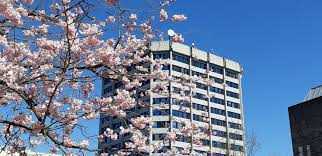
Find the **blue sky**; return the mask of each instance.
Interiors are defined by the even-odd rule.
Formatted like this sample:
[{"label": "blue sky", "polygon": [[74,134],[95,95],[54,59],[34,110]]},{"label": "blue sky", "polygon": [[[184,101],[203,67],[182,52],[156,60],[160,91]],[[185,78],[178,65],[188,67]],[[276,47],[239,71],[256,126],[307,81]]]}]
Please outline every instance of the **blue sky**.
[{"label": "blue sky", "polygon": [[[244,69],[243,81],[244,107],[247,129],[256,133],[261,144],[261,150],[256,154],[259,156],[292,156],[287,107],[302,101],[309,88],[317,85],[322,84],[322,8],[321,10],[322,1],[316,0],[177,0],[176,5],[174,9],[170,9],[169,13],[177,12],[186,14],[188,17],[188,21],[179,24],[162,27],[161,30],[166,30],[172,27],[175,31],[183,33],[186,44],[191,44],[193,41],[197,47],[207,51],[214,50],[216,54],[235,60],[241,63]],[[93,134],[98,132],[98,122],[89,123],[90,130]],[[100,86],[98,86],[97,95],[100,91]]]},{"label": "blue sky", "polygon": [[292,155],[291,148],[291,141],[289,127],[287,107],[302,101],[309,88],[322,83],[322,51],[322,1],[316,0],[200,0],[178,0],[176,8],[173,11],[185,13],[188,17],[188,21],[180,24],[174,27],[175,30],[183,33],[187,44],[194,42],[199,49],[208,50],[214,49],[218,55],[236,60],[241,63],[244,68],[243,84],[244,102],[246,123],[247,129],[255,131],[261,143],[261,151],[256,155],[265,156],[288,156]]}]

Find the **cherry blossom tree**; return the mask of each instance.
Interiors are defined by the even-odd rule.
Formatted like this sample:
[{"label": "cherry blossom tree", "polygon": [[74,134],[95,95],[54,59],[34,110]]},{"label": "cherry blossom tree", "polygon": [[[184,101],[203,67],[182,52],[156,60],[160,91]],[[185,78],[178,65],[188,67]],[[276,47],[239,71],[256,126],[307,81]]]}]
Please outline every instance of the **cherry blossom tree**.
[{"label": "cherry blossom tree", "polygon": [[[148,79],[155,79],[170,80],[171,78],[161,71],[164,62],[151,60],[149,54],[149,43],[155,39],[159,39],[161,32],[153,27],[171,22],[181,22],[188,18],[182,14],[168,13],[167,9],[173,5],[174,0],[162,0],[152,5],[150,10],[141,15],[139,9],[128,9],[122,6],[122,0],[52,0],[48,1],[32,0],[0,0],[0,7],[0,129],[0,149],[12,152],[21,152],[26,149],[42,146],[47,146],[51,153],[76,154],[87,152],[101,153],[100,149],[96,149],[92,146],[93,140],[106,138],[117,139],[120,134],[132,133],[132,141],[127,143],[127,148],[117,154],[125,154],[130,151],[139,151],[154,150],[147,146],[147,138],[142,134],[142,130],[148,128],[149,118],[140,116],[131,118],[127,127],[121,127],[119,132],[108,129],[101,134],[88,134],[85,122],[90,122],[98,118],[100,113],[125,118],[128,111],[137,106],[145,104],[136,101],[134,97],[138,88]],[[122,82],[124,86],[117,91],[113,97],[103,97],[94,94],[95,82],[101,79],[109,79]],[[153,72],[145,72],[140,68],[145,64],[153,64]],[[172,38],[176,42],[182,42],[183,38],[179,33]],[[171,140],[175,139],[175,134],[170,133],[167,138]],[[162,87],[150,90],[157,92],[162,91]],[[150,94],[149,90],[141,94]],[[141,72],[133,72],[134,69]]]}]

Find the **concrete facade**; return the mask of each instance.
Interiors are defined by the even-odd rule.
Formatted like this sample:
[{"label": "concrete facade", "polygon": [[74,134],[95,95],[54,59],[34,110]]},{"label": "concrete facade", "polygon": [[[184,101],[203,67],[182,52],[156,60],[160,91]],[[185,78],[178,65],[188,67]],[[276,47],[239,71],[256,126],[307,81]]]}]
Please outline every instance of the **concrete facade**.
[{"label": "concrete facade", "polygon": [[[151,107],[147,108],[142,108],[136,111],[152,117],[152,127],[149,132],[150,138],[149,143],[156,144],[162,142],[162,138],[168,131],[175,131],[179,136],[180,121],[188,122],[192,122],[201,127],[208,126],[211,130],[211,134],[207,139],[203,140],[203,145],[195,145],[191,141],[192,138],[183,137],[172,143],[167,145],[166,148],[174,148],[181,150],[192,146],[192,152],[202,155],[225,156],[245,156],[245,151],[244,118],[243,109],[241,84],[242,68],[239,63],[193,47],[178,43],[172,43],[168,41],[163,41],[159,42],[152,42],[150,47],[152,59],[165,59],[169,60],[169,67],[163,70],[167,72],[172,76],[178,79],[185,77],[192,77],[197,76],[202,77],[206,80],[212,79],[212,84],[199,80],[196,81],[192,80],[186,83],[195,83],[197,87],[194,94],[189,94],[189,100],[179,100],[183,88],[188,88],[180,83],[167,81],[163,82],[151,80],[147,83],[146,89],[160,83],[169,86],[169,95],[163,95],[153,94],[145,99]],[[114,128],[118,128],[120,120],[115,118],[101,115],[100,126],[101,132],[107,127]],[[108,151],[122,147],[123,140],[115,141],[107,140],[103,143],[99,144],[99,147]],[[111,96],[111,91],[115,90],[115,83],[105,80],[103,83],[103,96]],[[165,113],[161,113],[157,111],[162,109]],[[150,155],[158,155],[158,153],[150,153]]]}]

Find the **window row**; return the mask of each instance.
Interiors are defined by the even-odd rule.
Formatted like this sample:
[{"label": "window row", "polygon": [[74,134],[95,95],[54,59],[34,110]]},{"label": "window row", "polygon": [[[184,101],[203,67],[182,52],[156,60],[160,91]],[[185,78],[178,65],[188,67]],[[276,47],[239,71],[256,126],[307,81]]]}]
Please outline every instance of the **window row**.
[{"label": "window row", "polygon": [[[181,100],[173,98],[172,99],[172,104],[186,107],[190,107],[190,102],[185,100]],[[153,98],[153,104],[170,104],[170,98],[166,97],[161,97],[163,98]],[[210,102],[222,105],[225,105],[225,101],[222,99],[214,97],[211,97],[210,100]],[[203,111],[208,111],[208,107],[206,106],[194,103],[192,108]],[[227,106],[239,109],[240,107],[240,105],[241,104],[230,101],[227,101]],[[196,93],[193,97],[198,99],[205,100],[207,101],[208,99],[206,96],[206,95],[200,93]],[[149,102],[149,99],[148,99],[144,102]],[[232,116],[234,116],[233,114]]]},{"label": "window row", "polygon": [[243,146],[232,144],[231,145],[231,150],[243,152],[244,151]]},{"label": "window row", "polygon": [[239,134],[233,133],[229,133],[229,138],[235,140],[243,140],[243,136]]},{"label": "window row", "polygon": [[200,60],[196,59],[192,59],[192,65],[203,69],[207,69],[207,62]]},{"label": "window row", "polygon": [[225,110],[220,109],[211,107],[211,113],[213,113],[219,115],[225,116],[226,114]]},{"label": "window row", "polygon": [[170,114],[169,109],[154,109],[153,111],[153,115],[156,116],[166,116]]},{"label": "window row", "polygon": [[228,117],[239,119],[241,119],[241,115],[238,113],[228,111]]},{"label": "window row", "polygon": [[230,122],[228,123],[229,127],[229,128],[242,130],[243,129],[241,124]]},{"label": "window row", "polygon": [[175,105],[186,107],[190,107],[190,102],[185,100],[181,100],[173,98],[172,99],[172,104]]},{"label": "window row", "polygon": [[[176,53],[178,52],[173,52],[172,54],[173,60],[175,60],[182,63],[189,64],[190,60],[190,57],[182,54]],[[224,73],[224,67],[211,63],[209,63],[209,70],[215,73],[222,74]],[[192,65],[203,69],[207,69],[207,62],[205,61],[200,60],[192,58]],[[226,69],[226,76],[233,78],[238,79],[239,74],[240,73],[231,69]]]},{"label": "window row", "polygon": [[203,105],[195,103],[193,103],[193,108],[197,110],[208,112],[208,106]]},{"label": "window row", "polygon": [[152,124],[152,128],[168,128],[170,126],[170,122],[168,121],[154,121]]},{"label": "window row", "polygon": [[[191,137],[182,135],[177,135],[176,137],[176,141],[184,142],[189,143],[191,143]],[[164,140],[166,138],[167,134],[163,133],[159,133],[161,134],[152,134],[152,140],[158,141],[159,140]],[[216,141],[212,141],[212,146],[215,147],[223,149],[227,149],[227,144],[222,142]],[[234,144],[231,144],[231,150],[238,151],[243,151],[243,146]],[[206,139],[201,139],[201,143],[206,146],[210,146],[210,140]]]},{"label": "window row", "polygon": [[210,91],[216,93],[224,95],[224,89],[219,88],[210,86]]},{"label": "window row", "polygon": [[164,140],[167,135],[164,133],[160,133],[162,134],[152,134],[152,140],[158,141],[159,140]]},{"label": "window row", "polygon": [[189,119],[191,118],[191,114],[189,113],[176,110],[172,110],[172,115],[178,117],[182,118]]},{"label": "window row", "polygon": [[174,121],[172,121],[172,128],[181,129],[185,126],[185,124],[180,122]]},{"label": "window row", "polygon": [[227,96],[239,99],[239,95],[240,94],[236,93],[230,91],[226,91]]},{"label": "window row", "polygon": [[218,130],[212,130],[212,135],[215,136],[226,138],[227,136],[227,132]]},{"label": "window row", "polygon": [[190,75],[190,73],[189,69],[184,68],[174,65],[172,65],[172,70],[174,70],[174,71],[188,75]]},{"label": "window row", "polygon": [[193,120],[201,122],[203,122],[207,123],[208,121],[207,122],[207,117],[201,116],[202,115],[193,114]]},{"label": "window row", "polygon": [[233,82],[227,81],[226,80],[226,84],[230,87],[238,89],[239,88],[239,84]]},{"label": "window row", "polygon": [[153,98],[153,104],[170,104],[170,98],[166,97],[162,97],[164,98]]},{"label": "window row", "polygon": [[169,59],[170,57],[170,53],[167,51],[163,52],[154,52],[153,55],[153,59]]},{"label": "window row", "polygon": [[231,101],[227,101],[227,106],[239,109],[240,108],[240,104],[238,103],[233,102]]},{"label": "window row", "polygon": [[176,141],[182,142],[191,143],[191,139],[192,141],[191,137],[182,135],[176,135]]}]

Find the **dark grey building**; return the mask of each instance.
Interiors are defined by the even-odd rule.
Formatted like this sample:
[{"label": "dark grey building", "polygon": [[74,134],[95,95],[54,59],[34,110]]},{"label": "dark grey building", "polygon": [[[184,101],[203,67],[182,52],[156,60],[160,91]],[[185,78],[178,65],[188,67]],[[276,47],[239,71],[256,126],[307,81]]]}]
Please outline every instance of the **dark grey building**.
[{"label": "dark grey building", "polygon": [[305,101],[295,105],[288,108],[290,122],[291,132],[293,151],[293,156],[322,156],[322,86],[318,86],[311,89],[305,99]]}]

